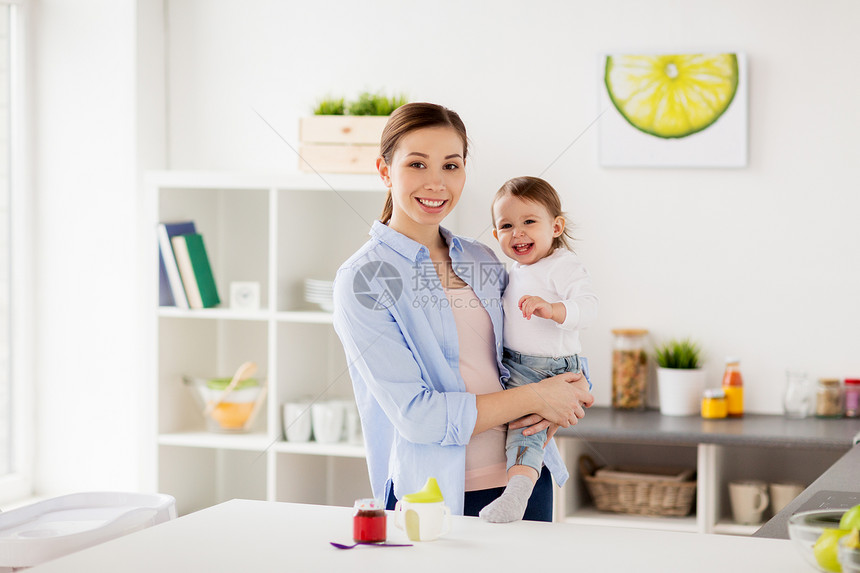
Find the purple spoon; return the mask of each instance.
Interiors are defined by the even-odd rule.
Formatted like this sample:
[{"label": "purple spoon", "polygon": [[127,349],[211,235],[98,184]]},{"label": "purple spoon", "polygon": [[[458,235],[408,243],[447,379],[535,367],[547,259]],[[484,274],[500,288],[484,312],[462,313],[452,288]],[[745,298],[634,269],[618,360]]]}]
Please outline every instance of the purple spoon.
[{"label": "purple spoon", "polygon": [[403,544],[379,543],[357,543],[350,545],[346,545],[334,542],[330,542],[331,545],[339,549],[351,549],[360,546],[383,547],[405,547],[412,546],[412,544]]}]

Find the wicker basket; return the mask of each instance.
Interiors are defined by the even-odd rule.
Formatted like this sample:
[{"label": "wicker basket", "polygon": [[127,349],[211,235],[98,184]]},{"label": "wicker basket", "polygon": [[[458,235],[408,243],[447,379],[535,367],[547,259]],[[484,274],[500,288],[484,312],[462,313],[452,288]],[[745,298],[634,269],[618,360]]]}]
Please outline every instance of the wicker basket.
[{"label": "wicker basket", "polygon": [[589,455],[582,455],[579,459],[580,472],[588,490],[598,510],[632,514],[655,516],[687,516],[690,512],[694,501],[697,482],[693,478],[693,470],[658,468],[604,468],[599,472],[594,460]]}]

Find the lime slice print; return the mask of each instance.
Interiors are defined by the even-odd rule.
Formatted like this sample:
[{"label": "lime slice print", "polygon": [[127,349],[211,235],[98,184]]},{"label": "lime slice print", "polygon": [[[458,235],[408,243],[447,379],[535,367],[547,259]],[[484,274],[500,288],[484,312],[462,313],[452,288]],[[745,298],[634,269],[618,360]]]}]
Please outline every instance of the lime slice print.
[{"label": "lime slice print", "polygon": [[611,100],[623,117],[638,130],[661,138],[682,138],[705,129],[716,121],[730,105],[737,90],[739,74],[736,54],[695,55],[630,55],[608,56],[606,61],[605,82]]}]

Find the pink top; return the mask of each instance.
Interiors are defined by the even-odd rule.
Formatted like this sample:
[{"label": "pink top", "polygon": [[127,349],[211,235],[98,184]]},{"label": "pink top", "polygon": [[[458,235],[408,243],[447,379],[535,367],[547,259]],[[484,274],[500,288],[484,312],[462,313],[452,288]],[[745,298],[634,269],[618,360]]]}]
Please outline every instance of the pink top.
[{"label": "pink top", "polygon": [[[477,395],[486,394],[502,390],[496,359],[495,340],[492,324],[489,315],[472,289],[468,286],[460,289],[445,289],[445,294],[453,312],[459,340],[459,366],[467,391]],[[506,425],[500,425],[472,436],[466,448],[466,466],[465,491],[472,491],[507,486],[505,453]]]}]

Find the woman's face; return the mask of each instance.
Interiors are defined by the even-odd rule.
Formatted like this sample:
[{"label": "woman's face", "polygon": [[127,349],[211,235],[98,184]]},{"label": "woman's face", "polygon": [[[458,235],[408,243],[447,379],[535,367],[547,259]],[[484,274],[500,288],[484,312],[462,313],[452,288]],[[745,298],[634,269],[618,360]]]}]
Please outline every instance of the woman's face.
[{"label": "woman's face", "polygon": [[381,159],[376,162],[384,183],[391,189],[393,208],[390,226],[408,236],[414,231],[419,233],[422,228],[437,227],[452,210],[459,200],[465,183],[465,164],[463,144],[457,131],[448,127],[434,127],[416,130],[402,137],[392,156],[391,166]]}]

